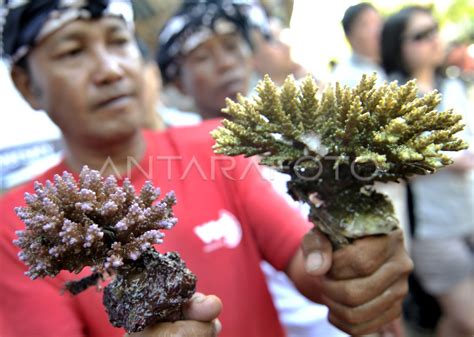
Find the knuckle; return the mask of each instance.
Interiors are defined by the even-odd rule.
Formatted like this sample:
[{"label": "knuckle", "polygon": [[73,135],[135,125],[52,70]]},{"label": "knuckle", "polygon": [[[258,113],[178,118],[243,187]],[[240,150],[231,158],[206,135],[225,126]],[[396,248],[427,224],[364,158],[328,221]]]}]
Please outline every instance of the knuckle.
[{"label": "knuckle", "polygon": [[351,325],[345,324],[336,319],[335,316],[330,313],[328,317],[328,321],[334,326],[342,331],[343,331],[348,334],[353,335],[354,333],[352,332],[353,326]]},{"label": "knuckle", "polygon": [[342,289],[341,294],[342,292],[343,298],[344,298],[347,305],[351,307],[355,307],[360,305],[363,304],[362,301],[362,294],[361,290],[355,287],[351,287],[350,285],[345,285]]},{"label": "knuckle", "polygon": [[363,276],[368,276],[373,274],[378,268],[379,267],[377,261],[374,259],[366,259],[363,261],[361,261],[353,266],[355,268],[358,275]]},{"label": "knuckle", "polygon": [[350,325],[345,332],[346,332],[352,336],[357,335],[361,335],[362,328],[360,326],[356,325]]},{"label": "knuckle", "polygon": [[350,260],[350,266],[357,276],[365,276],[370,268],[372,268],[373,263],[373,259],[370,258],[370,252],[367,251],[367,249],[361,249],[357,252],[353,251],[347,256]]},{"label": "knuckle", "polygon": [[398,230],[393,231],[391,236],[390,234],[390,236],[393,241],[398,244],[403,244],[404,240],[404,235],[402,230],[400,229],[396,229]]},{"label": "knuckle", "polygon": [[350,334],[354,336],[365,335],[374,332],[369,329],[358,326],[353,326],[355,327],[352,327]]},{"label": "knuckle", "polygon": [[387,319],[385,323],[388,323],[392,321],[401,316],[402,312],[402,303],[400,300],[393,308],[389,316],[388,314]]},{"label": "knuckle", "polygon": [[404,299],[407,294],[408,294],[409,290],[408,282],[406,281],[405,281],[400,285],[395,293],[396,297],[394,297],[398,300]]},{"label": "knuckle", "polygon": [[414,265],[413,261],[412,261],[405,250],[402,250],[404,251],[399,254],[398,254],[397,258],[392,261],[392,265],[396,268],[393,269],[398,273],[406,277],[413,271]]},{"label": "knuckle", "polygon": [[412,272],[414,268],[414,264],[411,258],[406,254],[405,256],[404,263],[404,271],[407,275]]},{"label": "knuckle", "polygon": [[344,319],[347,323],[351,325],[355,325],[361,322],[361,315],[354,309],[350,309],[352,310],[347,310],[344,314]]},{"label": "knuckle", "polygon": [[397,298],[392,305],[391,311],[392,309],[396,314],[397,317],[400,312],[401,314],[402,309],[402,305],[403,297],[399,297],[401,298]]}]

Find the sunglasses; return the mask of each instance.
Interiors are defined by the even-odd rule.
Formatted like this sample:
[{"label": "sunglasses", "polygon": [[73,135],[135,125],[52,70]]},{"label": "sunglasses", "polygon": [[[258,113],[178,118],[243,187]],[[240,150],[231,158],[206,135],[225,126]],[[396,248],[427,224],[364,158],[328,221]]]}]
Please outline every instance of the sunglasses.
[{"label": "sunglasses", "polygon": [[406,37],[405,39],[410,41],[417,42],[423,41],[429,39],[430,39],[438,32],[439,28],[438,24],[436,24],[432,26],[418,32],[412,34]]}]

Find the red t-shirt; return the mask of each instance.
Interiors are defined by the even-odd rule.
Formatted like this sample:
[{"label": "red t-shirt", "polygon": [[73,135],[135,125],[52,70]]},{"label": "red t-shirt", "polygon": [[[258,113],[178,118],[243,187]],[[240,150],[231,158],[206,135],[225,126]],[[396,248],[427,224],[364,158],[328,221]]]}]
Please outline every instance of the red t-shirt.
[{"label": "red t-shirt", "polygon": [[[146,180],[152,180],[155,186],[161,187],[162,195],[171,190],[175,191],[178,202],[174,209],[179,222],[171,231],[167,231],[164,244],[155,247],[161,252],[177,250],[198,278],[197,290],[206,294],[215,294],[221,298],[224,306],[220,318],[223,325],[221,336],[241,337],[284,336],[260,267],[261,259],[267,260],[277,269],[281,270],[285,268],[296,251],[304,234],[310,227],[307,221],[275,193],[269,183],[261,177],[254,161],[238,157],[215,156],[211,149],[213,141],[208,132],[218,125],[214,120],[194,127],[170,129],[162,133],[145,133],[147,144],[146,154],[138,164],[130,161],[132,168],[128,175],[138,191]],[[123,329],[112,328],[102,304],[102,294],[93,288],[89,289],[77,296],[60,293],[65,281],[86,276],[91,272],[85,270],[78,275],[63,272],[53,279],[49,278],[32,281],[24,275],[26,268],[17,258],[18,248],[11,243],[16,238],[15,231],[25,227],[14,213],[14,207],[24,205],[23,196],[25,192],[33,192],[32,182],[12,191],[0,199],[0,269],[0,329],[4,327],[5,331],[0,331],[1,337],[77,337],[81,336],[98,337],[122,337],[124,333]],[[69,169],[62,163],[48,171],[36,180],[42,182]]]}]

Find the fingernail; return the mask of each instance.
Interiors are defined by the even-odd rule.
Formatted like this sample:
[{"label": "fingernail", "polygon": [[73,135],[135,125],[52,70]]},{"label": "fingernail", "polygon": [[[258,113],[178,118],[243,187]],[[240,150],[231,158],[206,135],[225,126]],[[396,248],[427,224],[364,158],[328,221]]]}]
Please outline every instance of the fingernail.
[{"label": "fingernail", "polygon": [[312,252],[307,256],[306,261],[306,265],[305,265],[307,273],[311,273],[320,269],[323,263],[323,257],[321,253],[316,251],[317,252]]},{"label": "fingernail", "polygon": [[206,300],[206,296],[204,294],[196,293],[193,298],[193,302],[197,303],[201,303],[205,301]]},{"label": "fingernail", "polygon": [[216,334],[219,334],[220,333],[222,329],[222,325],[219,319],[216,318],[214,321],[215,328],[216,332]]}]

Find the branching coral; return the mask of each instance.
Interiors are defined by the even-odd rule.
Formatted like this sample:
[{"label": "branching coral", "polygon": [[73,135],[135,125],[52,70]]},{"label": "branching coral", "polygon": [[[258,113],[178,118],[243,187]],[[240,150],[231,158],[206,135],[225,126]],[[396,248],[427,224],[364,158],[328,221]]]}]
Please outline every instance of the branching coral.
[{"label": "branching coral", "polygon": [[147,325],[164,320],[175,320],[179,318],[182,305],[194,292],[196,278],[187,268],[176,253],[160,254],[154,250],[153,245],[162,243],[164,235],[161,230],[170,229],[177,223],[171,207],[177,202],[172,192],[153,205],[160,193],[150,182],[145,183],[138,196],[127,178],[120,188],[113,176],[103,179],[99,172],[84,167],[77,183],[70,173],[64,172],[62,176],[56,175],[53,182],[47,181],[45,185],[35,182],[35,194],[25,194],[26,207],[16,207],[16,212],[26,225],[26,230],[17,232],[18,239],[13,242],[21,248],[19,257],[29,268],[27,275],[33,279],[56,276],[62,270],[78,273],[86,267],[91,267],[93,274],[81,280],[67,283],[66,288],[75,295],[109,275],[115,279],[105,288],[104,301],[112,323],[116,326],[123,326],[130,332],[143,330]]},{"label": "branching coral", "polygon": [[295,199],[307,202],[311,207],[310,218],[329,236],[336,247],[348,244],[351,239],[367,235],[387,233],[399,224],[393,214],[393,207],[386,197],[374,191],[372,186],[375,181],[398,181],[416,174],[429,174],[452,162],[443,151],[455,151],[466,148],[466,144],[454,135],[463,128],[460,116],[451,111],[437,112],[436,108],[441,98],[437,91],[418,98],[415,80],[400,87],[394,82],[376,87],[376,76],[363,76],[358,86],[352,89],[336,84],[335,88],[330,87],[318,98],[318,88],[312,77],[307,77],[299,86],[291,76],[279,89],[267,75],[257,88],[257,96],[253,98],[238,97],[238,102],[227,99],[227,106],[223,111],[231,116],[233,120],[223,120],[223,126],[213,131],[212,135],[216,139],[215,152],[230,155],[261,156],[261,163],[291,175],[291,179],[288,184],[289,192]]}]

